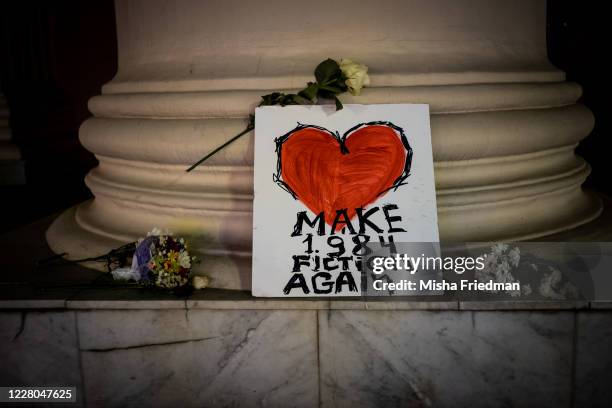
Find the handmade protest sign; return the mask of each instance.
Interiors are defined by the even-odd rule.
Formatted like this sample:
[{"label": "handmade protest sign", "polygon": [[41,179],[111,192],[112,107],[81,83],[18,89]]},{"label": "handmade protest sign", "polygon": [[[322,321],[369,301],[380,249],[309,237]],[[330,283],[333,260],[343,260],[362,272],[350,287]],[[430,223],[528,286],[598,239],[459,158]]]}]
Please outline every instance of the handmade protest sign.
[{"label": "handmade protest sign", "polygon": [[255,147],[252,292],[256,296],[283,297],[338,296],[360,296],[361,249],[369,242],[435,242],[439,241],[428,105],[410,104],[390,104],[386,105],[347,105],[339,112],[332,106],[311,106],[261,107],[256,110]]}]

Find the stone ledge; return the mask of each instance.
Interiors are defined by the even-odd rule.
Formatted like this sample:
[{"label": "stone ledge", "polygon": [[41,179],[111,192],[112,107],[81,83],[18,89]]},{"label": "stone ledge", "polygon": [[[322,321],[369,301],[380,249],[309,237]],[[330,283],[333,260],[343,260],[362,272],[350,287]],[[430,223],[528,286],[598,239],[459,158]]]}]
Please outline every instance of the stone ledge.
[{"label": "stone ledge", "polygon": [[42,259],[53,255],[43,240],[44,231],[51,221],[51,217],[0,236],[0,252],[15,255],[6,261],[0,274],[0,310],[48,310],[55,309],[78,310],[269,310],[356,310],[377,311],[400,310],[410,311],[423,310],[483,311],[504,310],[579,310],[593,309],[600,310],[612,309],[612,301],[515,301],[511,300],[463,301],[444,296],[388,297],[374,298],[370,297],[324,298],[313,299],[297,298],[255,298],[247,291],[212,289],[197,291],[187,298],[179,298],[171,294],[152,290],[100,284],[100,272],[85,268],[79,265],[69,264],[45,268],[36,268],[33,260]]},{"label": "stone ledge", "polygon": [[590,304],[590,308],[593,309],[612,309],[612,301],[591,301]]},{"label": "stone ledge", "polygon": [[169,294],[163,295],[157,292],[134,288],[115,288],[109,287],[97,288],[93,287],[81,291],[73,297],[66,300],[66,308],[69,309],[185,309],[185,299],[173,296]]},{"label": "stone ledge", "polygon": [[291,310],[295,309],[304,310],[314,310],[329,309],[330,300],[325,298],[291,298],[287,299],[281,298],[258,298],[251,296],[249,292],[245,291],[237,291],[217,289],[204,289],[206,290],[196,292],[187,298],[185,306],[189,309],[219,309],[226,310],[230,309],[237,310]]},{"label": "stone ledge", "polygon": [[49,309],[65,309],[66,301],[62,299],[16,299],[12,300],[0,300],[0,310],[6,309],[15,310],[26,310],[34,309],[32,310]]},{"label": "stone ledge", "polygon": [[458,301],[441,300],[434,300],[430,298],[423,297],[423,299],[416,298],[408,299],[401,297],[388,297],[376,299],[370,298],[347,300],[334,299],[330,301],[330,310],[368,310],[372,311],[383,310],[458,310]]},{"label": "stone ledge", "polygon": [[140,289],[101,289],[91,288],[83,290],[73,297],[6,299],[0,300],[0,309],[24,310],[29,309],[108,310],[167,310],[171,309],[218,310],[352,310],[375,311],[403,310],[407,311],[416,310],[493,311],[515,310],[583,310],[594,309],[601,310],[612,309],[612,302],[564,301],[463,301],[449,300],[392,298],[376,299],[369,298],[329,299],[304,299],[256,298],[245,292],[211,289],[196,293],[185,299]]},{"label": "stone ledge", "polygon": [[589,309],[589,302],[580,300],[572,301],[552,301],[539,300],[529,301],[516,301],[501,300],[497,301],[459,301],[459,310],[463,310],[467,311],[472,310],[572,310]]}]

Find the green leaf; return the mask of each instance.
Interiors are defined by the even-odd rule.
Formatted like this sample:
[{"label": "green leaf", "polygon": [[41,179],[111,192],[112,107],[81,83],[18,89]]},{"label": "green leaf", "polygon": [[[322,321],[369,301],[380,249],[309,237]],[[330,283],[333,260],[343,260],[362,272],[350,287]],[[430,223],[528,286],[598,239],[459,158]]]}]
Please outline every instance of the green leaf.
[{"label": "green leaf", "polygon": [[339,94],[344,92],[343,90],[338,87],[329,85],[321,85],[323,86],[319,86],[319,89],[330,92],[334,94]]},{"label": "green leaf", "polygon": [[276,102],[276,104],[278,104],[282,106],[287,106],[285,105],[291,104],[291,97],[292,96],[283,94],[281,97],[280,96]]},{"label": "green leaf", "polygon": [[268,106],[277,104],[279,101],[283,96],[283,94],[278,92],[273,92],[275,93],[268,94],[261,97],[262,99],[260,106]]},{"label": "green leaf", "polygon": [[336,96],[334,96],[336,108],[336,111],[341,110],[343,109],[343,105],[339,98]]},{"label": "green leaf", "polygon": [[317,66],[314,73],[316,79],[319,84],[323,84],[332,80],[336,78],[340,78],[342,76],[342,72],[337,62],[333,60],[328,58]]},{"label": "green leaf", "polygon": [[293,98],[294,103],[298,105],[310,105],[314,103],[311,99],[303,97],[299,95],[295,95]]},{"label": "green leaf", "polygon": [[317,83],[309,82],[307,87],[302,90],[297,94],[309,100],[314,102],[316,98],[319,89],[319,85]]},{"label": "green leaf", "polygon": [[335,83],[335,87],[336,86],[340,89],[341,93],[348,91],[348,87],[346,84],[346,78],[342,77]]}]

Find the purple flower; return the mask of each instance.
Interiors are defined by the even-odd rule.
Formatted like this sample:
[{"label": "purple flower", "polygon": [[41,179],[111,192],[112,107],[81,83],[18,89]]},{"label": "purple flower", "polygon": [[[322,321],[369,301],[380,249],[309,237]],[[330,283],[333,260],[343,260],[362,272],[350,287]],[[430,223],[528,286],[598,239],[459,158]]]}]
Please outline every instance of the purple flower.
[{"label": "purple flower", "polygon": [[152,257],[152,252],[157,244],[159,243],[159,236],[148,236],[137,246],[133,257],[132,268],[139,277],[139,280],[146,281],[151,280],[150,271],[148,265]]}]

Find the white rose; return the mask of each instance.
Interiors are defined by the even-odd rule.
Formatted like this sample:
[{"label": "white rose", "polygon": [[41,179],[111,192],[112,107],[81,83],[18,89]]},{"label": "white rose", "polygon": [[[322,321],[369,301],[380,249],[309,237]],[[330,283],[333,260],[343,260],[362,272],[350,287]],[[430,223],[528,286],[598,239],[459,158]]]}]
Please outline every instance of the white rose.
[{"label": "white rose", "polygon": [[197,275],[192,278],[192,285],[196,290],[207,288],[210,283],[210,278],[207,276],[201,276]]},{"label": "white rose", "polygon": [[360,95],[362,87],[370,85],[370,80],[368,74],[368,67],[362,64],[360,64],[348,59],[342,59],[339,65],[341,70],[346,78],[347,78],[345,82],[348,87],[349,92],[354,95]]}]

